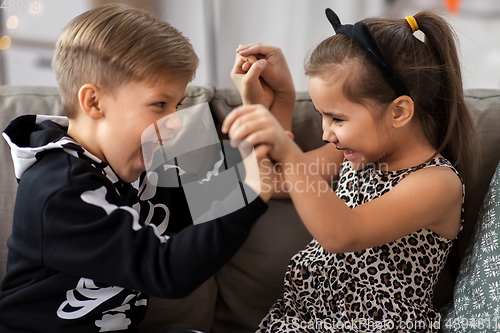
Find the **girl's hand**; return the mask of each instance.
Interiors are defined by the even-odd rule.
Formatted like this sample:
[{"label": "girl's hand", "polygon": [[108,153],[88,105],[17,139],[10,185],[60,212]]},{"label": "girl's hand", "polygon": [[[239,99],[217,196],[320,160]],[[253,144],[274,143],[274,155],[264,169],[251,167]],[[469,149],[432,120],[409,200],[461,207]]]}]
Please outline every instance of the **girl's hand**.
[{"label": "girl's hand", "polygon": [[270,108],[274,101],[274,93],[267,83],[262,78],[260,75],[267,65],[267,61],[261,56],[259,60],[256,56],[243,57],[237,53],[235,63],[231,72],[232,79],[240,93],[244,105],[253,104],[261,104],[267,108]]},{"label": "girl's hand", "polygon": [[247,141],[254,146],[256,150],[259,149],[259,145],[265,145],[269,147],[267,152],[272,160],[279,162],[285,156],[293,142],[290,137],[283,129],[277,120],[266,108],[261,105],[249,105],[236,108],[228,114],[223,123],[221,128],[223,133],[228,133],[230,139]]}]

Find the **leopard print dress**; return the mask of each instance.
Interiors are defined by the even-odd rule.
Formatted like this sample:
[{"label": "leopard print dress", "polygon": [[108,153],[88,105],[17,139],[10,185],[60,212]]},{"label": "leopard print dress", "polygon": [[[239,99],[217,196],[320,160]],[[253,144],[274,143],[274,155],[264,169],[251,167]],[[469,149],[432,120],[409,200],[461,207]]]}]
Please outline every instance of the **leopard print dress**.
[{"label": "leopard print dress", "polygon": [[[432,308],[433,287],[450,251],[453,242],[427,229],[422,229],[387,244],[357,252],[335,254],[326,252],[315,239],[303,250],[298,253],[292,258],[285,275],[284,289],[283,293],[260,324],[257,332],[437,332],[440,324],[440,314]],[[386,193],[408,175],[417,170],[433,166],[446,166],[458,173],[448,161],[442,158],[435,158],[418,166],[398,171],[384,172],[377,170],[371,166],[359,171],[352,169],[347,161],[343,163],[340,180],[336,193],[351,208],[374,199]]]}]

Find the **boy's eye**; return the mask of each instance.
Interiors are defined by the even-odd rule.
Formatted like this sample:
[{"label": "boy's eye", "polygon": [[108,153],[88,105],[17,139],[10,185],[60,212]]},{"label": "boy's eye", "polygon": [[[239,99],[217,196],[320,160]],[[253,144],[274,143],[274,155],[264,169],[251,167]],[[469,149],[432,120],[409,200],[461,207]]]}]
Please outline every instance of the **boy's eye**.
[{"label": "boy's eye", "polygon": [[338,124],[344,121],[338,118],[333,118],[332,121],[333,122]]}]

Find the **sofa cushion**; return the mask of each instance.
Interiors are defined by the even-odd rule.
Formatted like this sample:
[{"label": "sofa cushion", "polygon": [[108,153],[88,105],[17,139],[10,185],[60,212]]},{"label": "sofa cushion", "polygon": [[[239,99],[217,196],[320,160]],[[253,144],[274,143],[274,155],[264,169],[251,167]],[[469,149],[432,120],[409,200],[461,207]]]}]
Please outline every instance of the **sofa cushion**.
[{"label": "sofa cushion", "polygon": [[498,318],[500,314],[500,271],[499,267],[500,259],[500,164],[499,164],[483,202],[472,240],[467,249],[461,263],[454,291],[453,302],[444,312],[443,326],[445,332],[469,332],[476,328],[481,329],[496,327]]}]

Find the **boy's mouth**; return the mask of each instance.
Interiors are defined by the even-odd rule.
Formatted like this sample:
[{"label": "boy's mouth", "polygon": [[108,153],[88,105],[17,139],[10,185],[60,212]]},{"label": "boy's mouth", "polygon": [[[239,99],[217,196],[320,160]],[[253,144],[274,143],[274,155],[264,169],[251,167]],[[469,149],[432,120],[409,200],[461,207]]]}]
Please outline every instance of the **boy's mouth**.
[{"label": "boy's mouth", "polygon": [[156,138],[142,143],[141,146],[141,153],[145,168],[147,171],[152,165],[155,152],[159,149],[165,149],[164,144],[172,139],[174,135],[175,131],[168,129],[163,131],[161,137],[159,131],[156,131]]},{"label": "boy's mouth", "polygon": [[155,151],[160,147],[160,145],[158,141],[148,141],[150,142],[146,142],[142,143],[141,152],[141,153],[145,168],[147,170],[151,167]]}]

